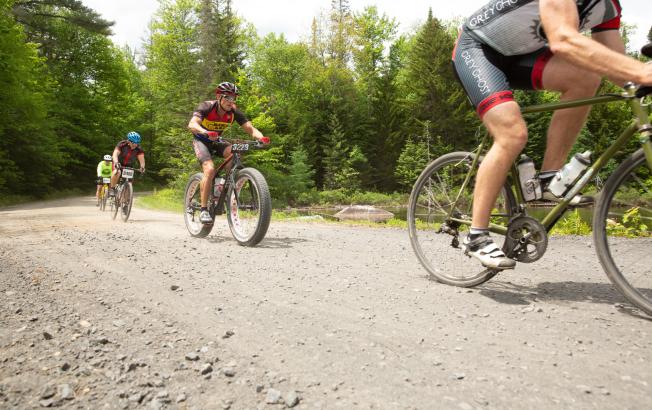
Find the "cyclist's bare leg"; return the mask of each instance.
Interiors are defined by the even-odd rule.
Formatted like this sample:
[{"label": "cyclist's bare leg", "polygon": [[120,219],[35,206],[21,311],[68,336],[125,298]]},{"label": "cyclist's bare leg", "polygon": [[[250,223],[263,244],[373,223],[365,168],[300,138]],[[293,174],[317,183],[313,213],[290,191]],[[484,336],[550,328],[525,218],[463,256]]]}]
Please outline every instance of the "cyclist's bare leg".
[{"label": "cyclist's bare leg", "polygon": [[474,192],[472,224],[473,228],[488,228],[490,215],[511,166],[527,142],[527,126],[521,115],[519,105],[515,102],[511,101],[493,107],[483,116],[483,122],[494,139],[493,145],[482,161],[477,174]]},{"label": "cyclist's bare leg", "polygon": [[200,183],[201,205],[202,208],[207,207],[208,199],[211,187],[210,182],[214,177],[215,173],[215,169],[214,164],[212,160],[207,160],[202,163],[203,176]]},{"label": "cyclist's bare leg", "polygon": [[[546,150],[541,170],[543,171],[560,169],[564,164],[573,145],[590,112],[591,106],[587,106],[555,111],[548,129]],[[542,82],[545,89],[561,92],[560,101],[593,97],[600,85],[601,79],[599,75],[582,69],[559,57],[553,56],[546,65],[543,73]]]},{"label": "cyclist's bare leg", "polygon": [[116,169],[115,169],[111,177],[110,187],[113,188],[115,187],[119,179],[120,175],[120,171]]},{"label": "cyclist's bare leg", "polygon": [[100,190],[102,186],[103,185],[97,185],[96,195],[96,199],[99,199],[99,196]]},{"label": "cyclist's bare leg", "polygon": [[[226,161],[226,159],[231,156],[232,151],[231,149],[231,145],[229,145],[224,149],[223,156],[224,157]],[[231,161],[230,161],[225,165],[224,169],[225,171],[229,171],[231,168]]]}]

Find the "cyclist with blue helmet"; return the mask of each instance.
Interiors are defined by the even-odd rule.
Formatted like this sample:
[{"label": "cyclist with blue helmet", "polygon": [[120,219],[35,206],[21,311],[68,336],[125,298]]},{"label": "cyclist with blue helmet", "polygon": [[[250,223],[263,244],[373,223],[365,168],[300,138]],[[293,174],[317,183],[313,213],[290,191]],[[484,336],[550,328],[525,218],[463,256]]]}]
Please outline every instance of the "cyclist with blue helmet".
[{"label": "cyclist with blue helmet", "polygon": [[122,166],[127,166],[136,159],[137,159],[140,165],[140,172],[145,172],[145,158],[143,149],[140,147],[141,137],[137,132],[132,131],[127,134],[127,139],[120,141],[115,148],[112,155],[114,170],[111,179],[111,185],[110,196],[114,195],[114,188],[120,178]]}]

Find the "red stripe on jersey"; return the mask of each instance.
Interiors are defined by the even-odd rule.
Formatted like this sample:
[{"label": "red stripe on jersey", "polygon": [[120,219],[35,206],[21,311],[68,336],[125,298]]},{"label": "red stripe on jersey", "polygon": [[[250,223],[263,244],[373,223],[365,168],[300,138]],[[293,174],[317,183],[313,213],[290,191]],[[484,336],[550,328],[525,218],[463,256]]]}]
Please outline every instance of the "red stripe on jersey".
[{"label": "red stripe on jersey", "polygon": [[619,29],[621,24],[621,20],[622,8],[618,0],[611,0],[614,6],[618,12],[618,16],[597,26],[592,29],[594,30],[606,30]]}]

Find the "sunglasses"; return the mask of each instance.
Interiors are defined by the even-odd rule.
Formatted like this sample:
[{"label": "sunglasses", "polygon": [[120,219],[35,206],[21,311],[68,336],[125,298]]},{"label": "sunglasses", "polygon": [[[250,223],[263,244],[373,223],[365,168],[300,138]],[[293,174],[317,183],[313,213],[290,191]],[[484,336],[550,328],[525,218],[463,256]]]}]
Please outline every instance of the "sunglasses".
[{"label": "sunglasses", "polygon": [[224,95],[223,98],[231,102],[235,102],[237,98],[237,96],[229,95]]}]

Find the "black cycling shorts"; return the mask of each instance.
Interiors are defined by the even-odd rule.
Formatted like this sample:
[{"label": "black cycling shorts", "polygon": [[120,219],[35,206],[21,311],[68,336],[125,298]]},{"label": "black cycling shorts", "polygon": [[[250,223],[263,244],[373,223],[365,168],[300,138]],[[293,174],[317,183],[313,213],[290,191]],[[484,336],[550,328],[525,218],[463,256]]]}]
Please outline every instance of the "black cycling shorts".
[{"label": "black cycling shorts", "polygon": [[471,36],[462,29],[453,51],[453,63],[455,71],[469,98],[481,118],[490,109],[499,104],[514,100],[512,89],[542,89],[542,75],[545,66],[552,56],[552,54],[547,46],[529,54],[512,56],[504,56]]},{"label": "black cycling shorts", "polygon": [[216,154],[223,158],[224,155],[224,151],[229,144],[208,144],[196,138],[193,138],[193,148],[196,156],[201,165],[206,161],[212,160],[212,156]]}]

